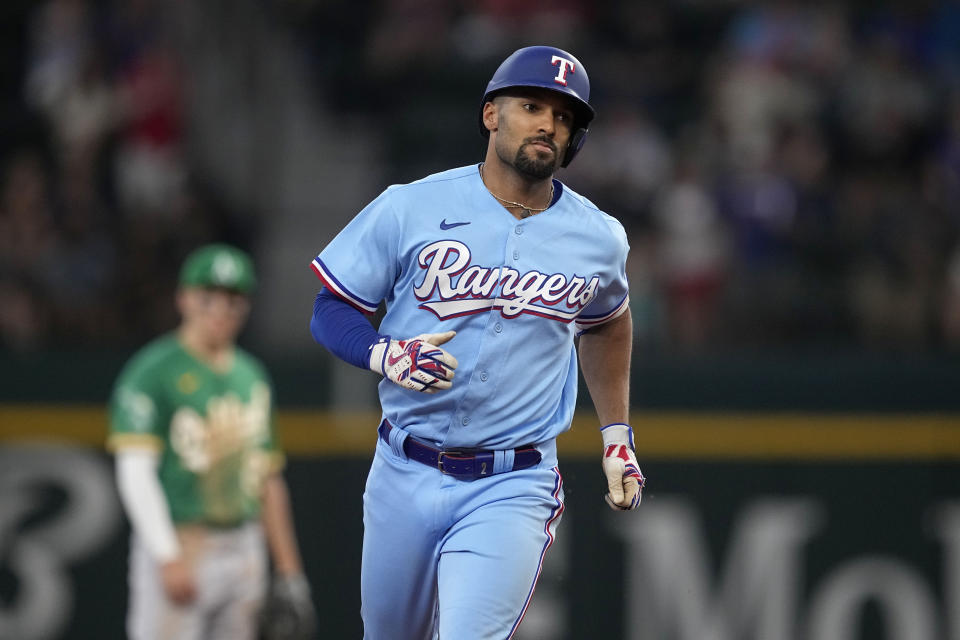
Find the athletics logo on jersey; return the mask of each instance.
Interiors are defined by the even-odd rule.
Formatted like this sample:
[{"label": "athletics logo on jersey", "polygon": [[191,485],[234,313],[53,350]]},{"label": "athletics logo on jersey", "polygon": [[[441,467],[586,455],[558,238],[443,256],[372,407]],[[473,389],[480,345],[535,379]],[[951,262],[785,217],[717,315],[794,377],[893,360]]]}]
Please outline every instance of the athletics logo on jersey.
[{"label": "athletics logo on jersey", "polygon": [[195,473],[205,473],[214,465],[231,456],[260,446],[268,436],[271,396],[269,388],[261,382],[256,382],[251,389],[249,401],[245,402],[235,394],[229,392],[221,396],[213,396],[207,401],[204,415],[189,405],[180,407],[171,418],[170,431],[170,444],[185,468]]},{"label": "athletics logo on jersey", "polygon": [[587,278],[575,275],[570,279],[564,274],[546,274],[533,270],[522,274],[509,267],[488,268],[470,264],[471,252],[465,244],[450,239],[431,243],[422,249],[418,257],[419,266],[426,271],[423,280],[414,290],[417,299],[423,301],[420,308],[432,311],[440,320],[498,309],[505,318],[513,318],[524,312],[564,322],[573,321],[596,295],[600,277]]}]

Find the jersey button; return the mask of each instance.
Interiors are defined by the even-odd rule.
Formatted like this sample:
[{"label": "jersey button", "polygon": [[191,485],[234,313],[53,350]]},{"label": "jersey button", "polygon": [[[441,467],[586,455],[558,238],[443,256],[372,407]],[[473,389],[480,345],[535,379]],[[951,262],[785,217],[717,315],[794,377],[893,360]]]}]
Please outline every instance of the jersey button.
[{"label": "jersey button", "polygon": [[480,377],[481,381],[485,382],[487,381],[489,376],[488,376],[487,372],[481,372]]},{"label": "jersey button", "polygon": [[516,226],[514,231],[516,235],[522,235],[523,233],[523,227],[521,226]]},{"label": "jersey button", "polygon": [[501,323],[497,322],[494,327],[495,332],[500,333],[501,333],[503,328]]},{"label": "jersey button", "polygon": [[470,418],[466,416],[464,416],[461,421],[462,425],[466,426],[467,425],[470,423]]},{"label": "jersey button", "polygon": [[514,260],[518,260],[519,258],[519,252],[520,251],[514,250],[513,254],[513,258]]}]

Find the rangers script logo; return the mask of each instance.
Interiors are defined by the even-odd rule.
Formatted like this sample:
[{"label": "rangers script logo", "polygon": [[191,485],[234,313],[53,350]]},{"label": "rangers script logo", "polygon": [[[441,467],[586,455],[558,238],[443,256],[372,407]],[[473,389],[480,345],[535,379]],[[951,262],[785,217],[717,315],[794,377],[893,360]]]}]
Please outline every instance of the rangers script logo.
[{"label": "rangers script logo", "polygon": [[419,266],[426,271],[423,280],[414,290],[417,299],[423,301],[419,308],[432,311],[440,320],[498,309],[505,318],[514,318],[523,312],[567,323],[575,319],[596,294],[599,283],[598,275],[588,279],[575,275],[569,281],[566,275],[557,273],[549,275],[533,270],[520,274],[517,270],[507,267],[488,268],[470,264],[471,254],[469,248],[460,241],[445,240],[432,243],[423,248],[418,257]]}]

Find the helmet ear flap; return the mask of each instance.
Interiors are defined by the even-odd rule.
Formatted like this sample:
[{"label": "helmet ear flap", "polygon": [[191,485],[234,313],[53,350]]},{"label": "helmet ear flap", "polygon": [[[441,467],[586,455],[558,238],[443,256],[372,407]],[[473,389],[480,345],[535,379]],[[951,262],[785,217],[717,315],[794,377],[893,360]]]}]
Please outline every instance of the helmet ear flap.
[{"label": "helmet ear flap", "polygon": [[563,160],[561,164],[563,168],[567,167],[583,146],[588,130],[584,128],[578,128],[572,134]]}]

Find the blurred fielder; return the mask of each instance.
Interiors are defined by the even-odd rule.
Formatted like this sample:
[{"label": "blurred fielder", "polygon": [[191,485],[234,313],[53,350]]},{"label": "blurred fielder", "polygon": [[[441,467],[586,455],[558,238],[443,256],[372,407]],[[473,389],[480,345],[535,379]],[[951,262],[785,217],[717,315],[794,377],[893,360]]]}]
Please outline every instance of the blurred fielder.
[{"label": "blurred fielder", "polygon": [[[519,49],[500,65],[484,91],[478,125],[488,140],[485,162],[439,173],[410,184],[391,186],[359,213],[311,263],[325,287],[316,298],[311,330],[316,340],[346,361],[384,376],[378,388],[383,411],[376,451],[365,489],[361,591],[365,639],[511,638],[523,618],[563,509],[563,484],[557,465],[555,438],[570,427],[578,389],[576,338],[579,333],[579,362],[600,420],[602,467],[608,481],[607,503],[617,511],[637,508],[644,481],[636,461],[628,412],[628,379],[632,336],[625,265],[629,245],[621,224],[552,176],[578,153],[593,117],[586,69],[573,55],[549,46]],[[378,334],[361,313],[372,314],[383,300],[387,309]]]},{"label": "blurred fielder", "polygon": [[303,575],[290,512],[288,490],[280,472],[283,460],[274,435],[271,385],[261,363],[234,343],[247,318],[255,279],[251,259],[243,252],[227,245],[209,245],[193,252],[182,266],[177,304],[183,320],[178,329],[149,343],[134,355],[118,377],[111,404],[111,432],[107,443],[116,454],[118,490],[132,526],[127,631],[132,640],[239,640],[256,638],[267,591],[269,546],[276,575],[268,611],[275,612],[278,598],[286,601],[302,622],[296,634],[283,637],[310,637],[313,613],[308,585]]}]

